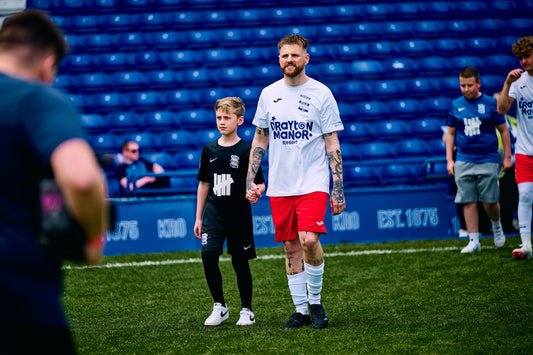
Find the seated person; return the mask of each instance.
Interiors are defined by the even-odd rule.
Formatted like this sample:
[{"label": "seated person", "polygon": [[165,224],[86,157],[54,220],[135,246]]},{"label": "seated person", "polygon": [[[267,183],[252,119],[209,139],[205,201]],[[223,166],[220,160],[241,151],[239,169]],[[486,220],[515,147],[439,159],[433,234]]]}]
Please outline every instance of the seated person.
[{"label": "seated person", "polygon": [[[124,163],[118,166],[115,171],[115,176],[120,185],[120,192],[121,196],[126,196],[130,195],[134,188],[132,178],[136,176],[141,176],[145,173],[163,173],[164,171],[163,167],[156,163],[152,163],[144,159],[139,157],[139,146],[136,142],[128,141],[122,145],[122,153],[124,157]],[[150,188],[165,187],[164,181],[153,176],[143,176],[135,181],[135,188]]]}]

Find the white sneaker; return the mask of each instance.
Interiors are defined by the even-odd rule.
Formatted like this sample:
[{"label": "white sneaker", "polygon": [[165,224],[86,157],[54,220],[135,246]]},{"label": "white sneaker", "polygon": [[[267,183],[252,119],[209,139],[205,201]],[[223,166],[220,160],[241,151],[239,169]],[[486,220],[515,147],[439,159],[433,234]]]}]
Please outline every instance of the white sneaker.
[{"label": "white sneaker", "polygon": [[477,242],[470,241],[466,247],[461,250],[461,253],[470,253],[478,251],[481,251],[480,244],[481,243]]},{"label": "white sneaker", "polygon": [[467,230],[464,229],[460,229],[459,232],[459,237],[462,238],[468,238],[469,235]]},{"label": "white sneaker", "polygon": [[247,326],[245,325],[250,325],[255,323],[255,318],[254,314],[251,310],[247,308],[243,308],[240,312],[240,317],[236,324],[236,325]]},{"label": "white sneaker", "polygon": [[220,303],[215,303],[213,307],[213,310],[211,314],[206,320],[204,324],[204,325],[209,326],[216,326],[221,324],[221,323],[229,318],[229,312],[228,308],[224,306]]},{"label": "white sneaker", "polygon": [[506,238],[502,228],[498,228],[500,229],[493,229],[494,241],[495,246],[498,248],[500,248],[504,246]]},{"label": "white sneaker", "polygon": [[533,256],[533,254],[531,248],[528,248],[523,246],[520,248],[514,249],[512,253],[513,257],[518,260],[522,260],[532,258]]}]

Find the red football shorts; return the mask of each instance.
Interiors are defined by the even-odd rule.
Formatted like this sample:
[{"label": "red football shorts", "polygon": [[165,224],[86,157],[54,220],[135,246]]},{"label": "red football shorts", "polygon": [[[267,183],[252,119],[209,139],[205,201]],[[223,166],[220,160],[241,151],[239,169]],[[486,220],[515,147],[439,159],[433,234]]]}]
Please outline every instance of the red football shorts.
[{"label": "red football shorts", "polygon": [[528,182],[533,182],[533,156],[524,155],[520,154],[515,154],[515,172],[517,184]]},{"label": "red football shorts", "polygon": [[296,196],[278,197],[270,197],[271,210],[275,229],[275,242],[279,242],[288,240],[292,240],[298,237],[298,231],[302,231],[315,232],[323,234],[327,233],[324,223],[324,218],[327,207],[329,194],[322,192],[313,192],[308,194]]}]

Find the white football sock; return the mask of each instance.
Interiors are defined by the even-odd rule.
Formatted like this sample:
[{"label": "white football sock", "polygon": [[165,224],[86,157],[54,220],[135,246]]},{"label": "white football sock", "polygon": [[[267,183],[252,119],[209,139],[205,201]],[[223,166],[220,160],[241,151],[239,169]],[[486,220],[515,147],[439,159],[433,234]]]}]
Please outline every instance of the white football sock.
[{"label": "white football sock", "polygon": [[308,308],[307,303],[308,303],[306,286],[307,282],[307,276],[305,272],[304,272],[293,275],[287,275],[289,288],[293,302],[296,308],[296,311],[304,315],[308,314]]},{"label": "white football sock", "polygon": [[322,282],[324,270],[324,263],[318,266],[311,265],[304,262],[305,273],[307,274],[307,285],[309,301],[309,304],[320,304],[321,296]]}]

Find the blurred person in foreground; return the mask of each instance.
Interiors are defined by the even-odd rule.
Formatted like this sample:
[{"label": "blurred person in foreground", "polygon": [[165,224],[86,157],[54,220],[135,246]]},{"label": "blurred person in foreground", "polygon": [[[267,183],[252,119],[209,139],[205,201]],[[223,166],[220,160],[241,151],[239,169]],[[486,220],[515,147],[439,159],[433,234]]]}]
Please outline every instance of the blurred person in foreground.
[{"label": "blurred person in foreground", "polygon": [[515,148],[515,171],[519,194],[518,215],[519,229],[522,243],[521,247],[513,250],[512,254],[515,259],[528,259],[533,257],[531,242],[531,230],[533,195],[533,36],[529,36],[520,38],[512,47],[512,53],[517,56],[523,69],[517,68],[509,72],[499,96],[497,109],[500,114],[506,114],[514,103],[517,102],[516,119],[517,117],[518,133]]},{"label": "blurred person in foreground", "polygon": [[[29,10],[8,17],[0,30],[0,144],[0,158],[4,167],[0,173],[0,266],[0,350],[6,353],[67,354],[76,352],[61,302],[62,281],[60,261],[46,255],[40,242],[44,229],[41,215],[45,209],[40,207],[46,202],[52,209],[64,201],[69,215],[84,236],[80,249],[80,260],[89,263],[97,263],[102,256],[103,236],[107,222],[107,208],[103,175],[96,158],[86,139],[78,114],[66,98],[50,87],[61,59],[66,54],[67,46],[60,31],[46,15],[36,10]],[[42,202],[40,186],[48,178],[54,180],[63,200],[51,199]]]},{"label": "blurred person in foreground", "polygon": [[[461,91],[463,95],[453,101],[451,107],[447,122],[448,130],[446,137],[446,154],[448,173],[455,176],[457,191],[455,202],[463,204],[463,211],[469,237],[469,242],[466,247],[461,250],[462,254],[476,252],[481,250],[479,224],[478,201],[482,203],[484,209],[491,221],[495,245],[499,248],[505,245],[505,236],[501,223],[499,199],[500,195],[499,184],[500,157],[498,151],[498,140],[495,129],[499,129],[504,149],[503,170],[512,167],[511,154],[511,147],[509,131],[504,117],[498,114],[496,108],[496,100],[480,91],[481,83],[478,70],[470,65],[462,69],[459,74],[459,82]],[[456,147],[456,155],[454,160],[454,147]]]},{"label": "blurred person in foreground", "polygon": [[[336,101],[330,90],[322,83],[306,75],[305,66],[309,63],[308,42],[303,36],[290,34],[282,38],[278,44],[280,65],[284,77],[262,90],[253,122],[256,128],[252,144],[247,181],[247,198],[252,199],[259,194],[253,181],[268,147],[270,147],[268,185],[267,193],[269,197],[275,230],[275,241],[284,243],[286,258],[286,270],[289,288],[296,310],[284,327],[285,329],[296,328],[309,324],[318,329],[327,327],[329,320],[321,301],[321,294],[324,269],[324,256],[319,236],[326,233],[324,218],[329,198],[331,212],[335,215],[342,213],[346,207],[343,183],[343,168],[338,133],[343,127]],[[330,197],[330,168],[333,176],[333,189]]]}]

